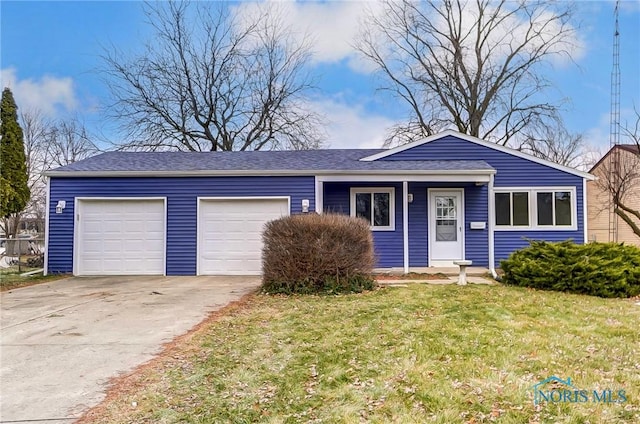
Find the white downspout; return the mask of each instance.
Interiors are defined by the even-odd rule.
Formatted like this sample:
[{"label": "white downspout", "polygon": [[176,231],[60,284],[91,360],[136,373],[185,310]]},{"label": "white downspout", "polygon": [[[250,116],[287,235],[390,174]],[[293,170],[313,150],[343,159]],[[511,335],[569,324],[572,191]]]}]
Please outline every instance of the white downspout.
[{"label": "white downspout", "polygon": [[495,209],[494,196],[494,174],[491,173],[488,188],[488,241],[489,269],[491,274],[493,278],[497,278],[497,273],[495,269],[495,261],[494,238]]},{"label": "white downspout", "polygon": [[49,247],[49,222],[50,218],[49,214],[50,206],[50,177],[45,176],[46,184],[46,189],[45,212],[45,229],[44,252],[44,267],[43,274],[44,276],[48,275],[48,269]]},{"label": "white downspout", "polygon": [[318,215],[323,213],[323,181],[318,178],[320,177],[316,176],[315,177],[315,211]]},{"label": "white downspout", "polygon": [[404,180],[402,184],[403,189],[402,202],[403,224],[403,258],[404,272],[405,274],[409,273],[409,245],[408,222],[408,182]]}]

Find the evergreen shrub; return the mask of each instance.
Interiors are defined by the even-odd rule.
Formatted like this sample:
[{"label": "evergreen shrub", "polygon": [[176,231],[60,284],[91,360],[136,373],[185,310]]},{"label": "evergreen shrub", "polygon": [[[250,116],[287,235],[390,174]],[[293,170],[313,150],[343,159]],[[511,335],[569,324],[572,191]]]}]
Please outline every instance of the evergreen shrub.
[{"label": "evergreen shrub", "polygon": [[501,267],[504,272],[503,283],[512,285],[596,296],[608,298],[619,297],[632,297],[640,295],[640,248],[633,246],[616,243],[591,243],[583,245],[569,241],[559,242],[529,241],[530,245],[511,254],[509,258],[501,262]]},{"label": "evergreen shrub", "polygon": [[375,261],[372,235],[368,223],[363,219],[337,214],[304,214],[285,217],[267,223],[263,237],[263,291],[269,293],[298,294],[359,292],[372,289],[375,283],[371,276]]}]

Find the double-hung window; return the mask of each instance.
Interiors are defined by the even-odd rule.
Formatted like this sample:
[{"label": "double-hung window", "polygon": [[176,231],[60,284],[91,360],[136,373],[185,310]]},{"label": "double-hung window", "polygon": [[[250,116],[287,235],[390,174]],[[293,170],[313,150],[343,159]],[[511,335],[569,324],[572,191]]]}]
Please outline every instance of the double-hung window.
[{"label": "double-hung window", "polygon": [[394,230],[394,188],[351,188],[350,211],[350,216],[359,217],[368,221],[372,230]]},{"label": "double-hung window", "polygon": [[576,228],[576,203],[575,188],[544,188],[530,188],[516,189],[496,188],[494,197],[495,205],[495,221],[496,229],[559,229],[571,230]]}]

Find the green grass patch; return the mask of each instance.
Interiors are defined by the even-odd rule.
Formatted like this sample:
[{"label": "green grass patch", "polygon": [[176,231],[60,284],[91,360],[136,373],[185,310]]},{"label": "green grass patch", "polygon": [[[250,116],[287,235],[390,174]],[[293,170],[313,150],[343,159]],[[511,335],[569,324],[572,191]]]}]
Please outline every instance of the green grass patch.
[{"label": "green grass patch", "polygon": [[[136,375],[137,383],[128,386],[92,415],[95,422],[204,423],[229,422],[295,423],[299,422],[448,423],[607,423],[640,422],[640,307],[630,300],[606,299],[501,286],[443,286],[413,285],[406,288],[388,288],[360,294],[337,296],[253,296],[246,306],[211,321],[157,364]],[[552,375],[571,379],[576,387],[587,390],[603,389],[626,390],[627,402],[618,404],[584,403],[533,404],[532,385]]]},{"label": "green grass patch", "polygon": [[5,291],[22,287],[39,284],[56,280],[67,277],[69,276],[65,274],[52,274],[45,276],[38,274],[30,276],[22,276],[21,274],[28,271],[18,271],[12,268],[0,271],[0,291]]}]

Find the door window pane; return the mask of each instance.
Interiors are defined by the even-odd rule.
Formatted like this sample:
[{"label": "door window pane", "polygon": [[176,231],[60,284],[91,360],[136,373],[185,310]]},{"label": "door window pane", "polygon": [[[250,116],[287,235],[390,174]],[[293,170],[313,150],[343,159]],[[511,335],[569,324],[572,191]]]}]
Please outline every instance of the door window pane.
[{"label": "door window pane", "polygon": [[455,197],[451,196],[436,196],[436,219],[456,219],[456,208]]},{"label": "door window pane", "polygon": [[571,192],[555,192],[555,221],[556,225],[560,225],[571,226]]},{"label": "door window pane", "polygon": [[496,225],[511,225],[510,212],[511,208],[510,203],[510,193],[496,193],[495,196],[496,221]]},{"label": "door window pane", "polygon": [[552,197],[553,197],[551,192],[537,192],[537,205],[538,225],[553,225],[553,210]]},{"label": "door window pane", "polygon": [[456,196],[435,196],[436,204],[436,241],[457,241],[457,229],[458,225],[457,221]]},{"label": "door window pane", "polygon": [[371,193],[356,193],[356,216],[363,218],[371,224]]},{"label": "door window pane", "polygon": [[529,207],[528,192],[513,192],[513,226],[529,226]]},{"label": "door window pane", "polygon": [[390,226],[390,193],[373,193],[374,201],[374,226]]},{"label": "door window pane", "polygon": [[457,241],[457,220],[436,220],[436,241]]}]

